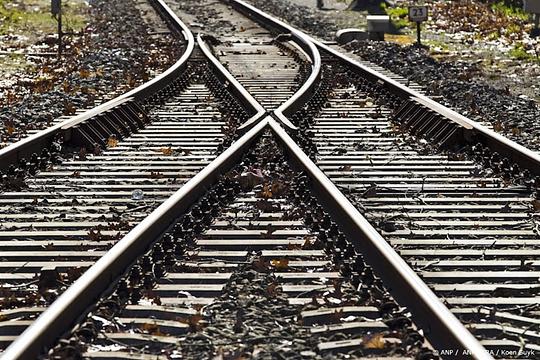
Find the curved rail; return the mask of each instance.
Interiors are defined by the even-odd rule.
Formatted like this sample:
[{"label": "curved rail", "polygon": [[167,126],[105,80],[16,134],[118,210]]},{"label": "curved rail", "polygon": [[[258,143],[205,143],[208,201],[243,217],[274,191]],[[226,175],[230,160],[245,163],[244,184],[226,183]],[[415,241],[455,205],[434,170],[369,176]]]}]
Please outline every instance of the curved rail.
[{"label": "curved rail", "polygon": [[284,32],[290,33],[292,37],[301,49],[308,55],[311,62],[312,71],[306,82],[302,85],[300,89],[276,110],[274,110],[274,115],[288,128],[295,131],[299,129],[286,117],[293,114],[301,108],[311,97],[321,76],[321,57],[319,51],[310,40],[308,36],[287,24],[243,1],[239,0],[229,0],[229,3],[239,11],[265,24]]},{"label": "curved rail", "polygon": [[[490,147],[509,158],[523,167],[529,169],[534,175],[540,175],[540,155],[482,125],[477,122],[467,118],[420,93],[403,85],[379,72],[364,65],[345,55],[307,34],[294,28],[287,24],[240,0],[227,0],[230,4],[243,12],[256,18],[263,23],[268,24],[280,30],[290,32],[304,47],[306,43],[335,57],[342,62],[350,66],[366,78],[374,82],[378,82],[387,90],[403,99],[409,99],[458,125],[467,132],[466,136],[470,138],[477,137]],[[314,69],[309,79],[299,91],[297,97],[292,97],[289,101],[296,100],[293,104],[288,101],[275,111],[276,117],[291,129],[297,129],[286,117],[297,110],[314,89],[315,81],[320,77],[320,73],[314,76],[315,72],[320,70],[320,55],[318,51],[313,64]],[[311,54],[311,49],[306,51]]]},{"label": "curved rail", "polygon": [[380,83],[390,92],[404,99],[409,99],[451,121],[461,127],[467,132],[469,132],[468,137],[478,136],[485,144],[502,154],[507,156],[521,166],[527,168],[536,175],[540,175],[540,155],[480,124],[458,113],[418,92],[403,85],[379,72],[364,65],[306,34],[301,33],[311,42],[323,51],[337,58],[344,63],[350,66],[371,81]]},{"label": "curved rail", "polygon": [[195,46],[195,40],[192,34],[188,28],[166,4],[163,0],[151,0],[152,4],[155,8],[170,25],[171,30],[177,33],[182,33],[187,42],[185,51],[178,61],[168,69],[157,77],[122,95],[83,113],[39,132],[4,148],[0,150],[0,171],[28,156],[39,151],[45,147],[51,144],[55,137],[61,134],[69,140],[70,134],[70,129],[103,113],[129,101],[143,101],[154,94],[159,90],[169,84],[183,72],[192,53]]},{"label": "curved rail", "polygon": [[324,206],[330,210],[334,219],[377,271],[384,282],[389,284],[393,295],[411,310],[414,318],[426,331],[426,337],[437,347],[454,349],[465,355],[456,358],[493,359],[481,345],[373,227],[309,158],[277,121],[269,116],[260,121],[249,131],[132,230],[105,255],[88,270],[70,287],[5,351],[3,360],[21,360],[35,357],[45,348],[49,347],[55,340],[70,330],[77,321],[86,315],[96,301],[112,289],[115,282],[136,259],[162,234],[168,230],[178,216],[184,212],[218,180],[219,176],[233,167],[259,136],[270,130],[297,168],[307,174],[311,181],[311,189]]},{"label": "curved rail", "polygon": [[209,61],[210,65],[213,67],[218,78],[222,83],[227,84],[226,87],[238,100],[242,102],[250,114],[254,115],[239,127],[237,131],[247,131],[263,117],[266,115],[266,111],[262,106],[228,71],[219,61],[214,55],[211,49],[206,43],[200,33],[197,37],[197,42],[202,52]]},{"label": "curved rail", "polygon": [[[197,38],[198,45],[218,77],[243,105],[252,116],[245,124],[246,134],[186,184],[119,241],[116,245],[101,258],[59,297],[4,353],[2,359],[24,359],[36,357],[73,326],[81,317],[86,315],[96,301],[109,290],[114,283],[140,254],[142,250],[147,249],[157,237],[156,234],[164,233],[182,211],[183,212],[215,182],[219,176],[234,165],[247,150],[252,142],[260,135],[267,122],[258,122],[267,113],[264,109],[224,67],[215,57],[200,34]],[[123,103],[129,94],[125,94],[121,99],[115,99],[114,105]],[[185,61],[189,56],[185,55]]]}]

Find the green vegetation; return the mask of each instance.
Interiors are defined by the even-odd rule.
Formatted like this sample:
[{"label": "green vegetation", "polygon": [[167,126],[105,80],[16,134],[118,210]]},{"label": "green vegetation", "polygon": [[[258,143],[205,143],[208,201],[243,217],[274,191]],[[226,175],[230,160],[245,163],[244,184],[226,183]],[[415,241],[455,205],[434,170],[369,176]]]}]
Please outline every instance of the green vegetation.
[{"label": "green vegetation", "polygon": [[383,2],[382,7],[390,17],[391,20],[397,30],[407,27],[411,25],[408,19],[408,8],[396,6],[397,7],[389,7]]},{"label": "green vegetation", "polygon": [[529,54],[522,44],[519,43],[514,46],[514,48],[509,51],[509,56],[513,58],[518,60],[535,61],[540,61],[538,55]]},{"label": "green vegetation", "polygon": [[522,10],[521,8],[510,5],[508,5],[503,1],[499,1],[497,2],[492,4],[491,7],[492,10],[508,17],[512,17],[520,19],[524,21],[528,21],[529,15]]},{"label": "green vegetation", "polygon": [[[56,21],[52,16],[50,12],[50,0],[22,0],[16,1],[0,0],[0,34],[14,33],[25,34],[32,34],[36,32],[49,33],[55,33],[57,25]],[[65,31],[78,31],[85,27],[85,20],[86,6],[85,2],[79,0],[77,1],[63,1],[64,21],[64,27]]]}]

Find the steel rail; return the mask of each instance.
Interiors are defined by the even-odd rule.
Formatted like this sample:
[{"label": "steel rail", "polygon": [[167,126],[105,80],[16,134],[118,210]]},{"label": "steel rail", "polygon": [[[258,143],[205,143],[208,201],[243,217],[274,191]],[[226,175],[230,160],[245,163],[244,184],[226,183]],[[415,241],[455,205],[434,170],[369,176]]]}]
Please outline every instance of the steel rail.
[{"label": "steel rail", "polygon": [[411,99],[419,104],[464,128],[470,138],[477,136],[488,146],[513,160],[521,166],[527,168],[535,174],[540,175],[540,154],[534,152],[521,145],[470,119],[439,103],[416,91],[405,86],[377,71],[366,66],[343,54],[318,40],[306,35],[318,48],[336,57],[345,64],[347,64],[367,78],[375,82],[382,82],[387,90],[405,99]]},{"label": "steel rail", "polygon": [[[486,145],[511,159],[522,167],[527,168],[536,175],[540,175],[540,155],[515,142],[435,101],[420,93],[353,59],[305,33],[287,24],[240,0],[227,0],[232,6],[238,8],[279,29],[288,31],[306,41],[313,44],[319,49],[335,57],[343,63],[350,66],[364,77],[373,82],[379,82],[390,92],[404,99],[409,99],[449,120],[464,129],[465,135],[468,139],[478,138]],[[279,118],[287,125],[290,121]]]},{"label": "steel rail", "polygon": [[21,360],[34,359],[76,324],[81,318],[87,314],[100,297],[110,291],[117,280],[136,259],[143,254],[160,235],[167,231],[179,215],[183,213],[218,180],[220,175],[226,172],[235,165],[267,126],[268,121],[261,121],[183,186],[127,234],[93,265],[35,320],[6,350],[2,356],[2,360]]},{"label": "steel rail", "polygon": [[[177,217],[179,213],[183,212],[217,180],[218,176],[232,166],[260,132],[264,124],[257,126],[258,122],[267,112],[226,69],[215,57],[206,42],[199,34],[197,41],[199,47],[213,69],[217,77],[236,98],[253,116],[245,122],[251,125],[245,132],[255,128],[210,164],[131,231],[81,277],[80,282],[76,282],[33,323],[4,353],[2,359],[25,359],[29,356],[38,356],[41,350],[53,343],[47,341],[58,338],[75,324],[74,323],[89,311],[100,295],[107,293],[116,278],[121,276],[125,270],[137,257],[145,249],[157,238],[156,234],[165,232]],[[118,105],[126,100],[120,99]]]},{"label": "steel rail", "polygon": [[540,154],[534,152],[527,148],[466,117],[418,92],[396,81],[334,49],[318,40],[304,33],[302,34],[323,51],[337,58],[343,63],[350,66],[365,77],[374,82],[382,82],[387,90],[400,97],[406,99],[410,99],[416,102],[430,110],[455,123],[464,129],[468,138],[471,139],[477,136],[489,147],[508,157],[521,166],[527,168],[536,175],[540,175]]},{"label": "steel rail", "polygon": [[309,158],[276,120],[268,116],[259,122],[228,149],[187,183],[125,236],[74,283],[20,336],[7,349],[3,355],[2,360],[21,360],[36,357],[67,332],[88,313],[99,298],[111,291],[118,278],[164,233],[173,225],[178,216],[183,213],[218,180],[220,175],[231,169],[266,130],[271,130],[275,137],[297,169],[306,172],[311,182],[311,189],[346,234],[363,253],[367,262],[374,268],[396,298],[410,310],[416,323],[421,326],[430,342],[441,349],[450,348],[460,350],[463,355],[455,358],[493,359],[481,345],[373,227]]},{"label": "steel rail", "polygon": [[209,62],[219,80],[224,84],[226,89],[230,91],[245,107],[252,116],[241,125],[238,129],[238,131],[245,132],[249,129],[267,114],[266,110],[262,106],[236,79],[219,61],[214,55],[209,45],[204,40],[203,36],[198,33],[197,40],[199,47]]},{"label": "steel rail", "polygon": [[83,113],[41,131],[6,147],[0,150],[0,170],[6,169],[9,165],[14,164],[34,153],[40,152],[43,148],[48,146],[52,143],[56,136],[62,135],[68,141],[70,137],[70,130],[77,125],[87,121],[91,121],[93,118],[129,101],[135,101],[140,102],[145,100],[170,83],[180,75],[185,69],[187,65],[187,60],[190,58],[195,46],[195,40],[193,35],[187,27],[178,17],[166,4],[164,0],[149,0],[152,5],[169,24],[171,30],[178,34],[182,33],[187,43],[185,51],[177,62],[164,72],[155,78],[126,93]]},{"label": "steel rail", "polygon": [[289,25],[241,0],[229,0],[228,2],[239,11],[249,17],[265,25],[286,33],[290,33],[295,42],[309,57],[311,64],[311,71],[310,75],[304,84],[287,101],[282,104],[273,112],[275,117],[281,121],[287,128],[293,131],[299,130],[286,116],[290,116],[300,109],[312,96],[321,77],[321,65],[322,63],[320,54],[318,50],[307,35],[297,30]]},{"label": "steel rail", "polygon": [[440,300],[412,269],[333,183],[305,153],[275,120],[269,118],[268,123],[280,143],[298,170],[304,171],[312,183],[311,190],[339,225],[342,230],[362,253],[366,262],[370,264],[388,287],[391,294],[402,304],[406,305],[413,315],[413,319],[425,332],[424,334],[436,348],[458,350],[460,355],[452,358],[460,359],[492,359],[485,348],[477,340]]}]

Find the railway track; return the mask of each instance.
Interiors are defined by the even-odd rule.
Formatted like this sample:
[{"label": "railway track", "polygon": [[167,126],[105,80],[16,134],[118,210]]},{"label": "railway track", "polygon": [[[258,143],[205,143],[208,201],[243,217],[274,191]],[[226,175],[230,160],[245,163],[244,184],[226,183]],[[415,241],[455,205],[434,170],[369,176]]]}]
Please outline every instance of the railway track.
[{"label": "railway track", "polygon": [[493,173],[492,161],[486,167],[484,158],[492,159],[493,154],[484,154],[485,148],[475,147],[469,152],[442,151],[401,132],[399,117],[392,118],[392,109],[377,105],[372,92],[359,90],[355,82],[339,71],[329,76],[339,81],[329,87],[330,93],[324,107],[310,121],[311,138],[316,149],[316,163],[338,187],[342,189],[370,222],[376,226],[384,237],[489,350],[516,353],[521,349],[538,350],[537,332],[533,330],[538,322],[536,283],[537,232],[535,208],[536,198],[531,177],[516,178],[521,172],[514,175]]},{"label": "railway track", "polygon": [[[0,235],[2,293],[0,297],[4,322],[0,322],[0,346],[6,347],[52,302],[89,267],[112,247],[117,241],[183,184],[208,164],[231,142],[238,122],[249,118],[241,106],[235,103],[230,94],[224,92],[202,55],[198,54],[178,61],[185,69],[171,81],[164,82],[163,89],[139,103],[130,96],[124,100],[120,99],[121,106],[94,115],[92,123],[84,122],[70,127],[69,140],[64,141],[56,135],[50,150],[44,150],[40,156],[33,155],[20,166],[7,169],[0,201],[3,220]],[[57,126],[68,127],[72,119]],[[172,31],[181,30],[179,23]],[[38,140],[43,132],[35,135]]]},{"label": "railway track", "polygon": [[[35,357],[50,348],[47,358],[188,358],[240,356],[319,358],[353,357],[410,358],[515,358],[539,352],[538,336],[536,227],[538,156],[443,107],[239,0],[196,10],[199,16],[208,10],[219,21],[209,27],[214,36],[198,35],[196,50],[194,37],[162,0],[153,3],[177,34],[183,32],[188,51],[170,71],[141,88],[0,152],[2,159],[19,165],[7,170],[1,199],[8,221],[2,230],[2,293],[1,339],[4,346],[17,339],[5,352],[6,359]],[[51,143],[52,147],[39,157],[28,155]]]},{"label": "railway track", "polygon": [[[330,80],[321,84],[320,91],[306,111],[293,115],[292,123],[307,131],[306,151],[310,152],[320,168],[352,201],[388,241],[491,353],[499,357],[520,356],[533,357],[540,349],[538,333],[538,289],[537,280],[538,198],[538,163],[524,169],[511,160],[517,158],[516,154],[503,148],[466,141],[455,133],[460,131],[453,125],[435,120],[408,102],[395,101],[392,95],[356,72],[353,62],[338,67],[332,53],[325,53],[328,74],[322,77]],[[506,157],[497,151],[505,151]]]},{"label": "railway track", "polygon": [[[239,166],[228,173],[198,201],[152,249],[137,262],[120,282],[113,295],[103,300],[75,332],[75,336],[57,348],[49,358],[63,358],[81,353],[83,357],[92,359],[119,358],[145,358],[149,359],[173,357],[210,358],[221,351],[224,356],[238,356],[242,354],[271,358],[277,353],[286,358],[317,356],[314,348],[327,357],[337,358],[342,351],[357,355],[376,354],[380,356],[398,353],[408,359],[418,355],[428,358],[433,355],[424,345],[424,338],[412,326],[410,318],[393,300],[380,282],[325,212],[300,184],[304,178],[295,176],[288,167],[279,147],[268,133],[245,155]],[[327,231],[343,248],[343,253],[327,245]],[[302,346],[286,345],[285,341],[302,341]],[[86,339],[83,347],[73,346],[81,338]],[[361,281],[364,285],[360,293],[354,289]],[[312,326],[310,330],[296,324],[301,319],[304,326]],[[221,341],[215,344],[210,340],[217,335]],[[280,316],[274,320],[271,314],[279,311]],[[311,213],[312,217],[304,217],[303,211]]]}]

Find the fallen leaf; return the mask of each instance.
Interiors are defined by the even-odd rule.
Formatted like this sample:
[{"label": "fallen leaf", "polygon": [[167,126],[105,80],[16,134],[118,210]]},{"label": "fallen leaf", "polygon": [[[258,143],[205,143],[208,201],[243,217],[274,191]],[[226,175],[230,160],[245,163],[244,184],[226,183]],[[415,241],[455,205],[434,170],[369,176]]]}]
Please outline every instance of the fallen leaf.
[{"label": "fallen leaf", "polygon": [[180,321],[189,325],[191,331],[195,332],[201,329],[201,325],[200,323],[203,318],[201,314],[197,313],[188,317],[186,320],[180,320]]},{"label": "fallen leaf", "polygon": [[270,283],[266,289],[266,292],[269,298],[270,297],[275,297],[278,293],[278,288],[279,286],[277,282],[272,282],[271,285]]},{"label": "fallen leaf", "polygon": [[84,270],[83,268],[79,267],[69,267],[66,272],[67,272],[67,277],[70,283],[75,281],[76,280],[83,274]]},{"label": "fallen leaf", "polygon": [[265,258],[258,258],[257,260],[253,261],[252,265],[253,269],[259,272],[266,272],[268,271],[270,266],[270,262],[269,261],[264,259]]},{"label": "fallen leaf", "polygon": [[332,313],[330,317],[331,317],[332,321],[338,324],[343,316],[343,312],[344,313],[343,309],[337,309],[339,310],[335,310],[334,313]]},{"label": "fallen leaf", "polygon": [[64,115],[71,115],[75,114],[76,110],[76,108],[74,104],[68,101],[65,101],[64,104]]},{"label": "fallen leaf", "polygon": [[145,323],[141,325],[141,328],[145,333],[158,336],[162,335],[162,334],[158,325],[157,324],[149,323]]},{"label": "fallen leaf", "polygon": [[300,250],[302,249],[302,245],[292,243],[288,243],[287,248],[287,250]]},{"label": "fallen leaf", "polygon": [[163,154],[167,156],[171,156],[173,153],[173,151],[171,147],[163,147],[165,148],[161,148],[160,150]]},{"label": "fallen leaf", "polygon": [[115,135],[111,135],[108,139],[107,142],[107,146],[111,148],[113,148],[117,146],[119,141],[118,140]]},{"label": "fallen leaf", "polygon": [[363,347],[367,349],[384,349],[385,345],[385,341],[383,335],[379,334],[369,336],[365,337],[363,343]]},{"label": "fallen leaf", "polygon": [[535,200],[532,201],[533,209],[534,207],[535,212],[540,212],[540,200],[535,199]]},{"label": "fallen leaf", "polygon": [[287,186],[281,182],[280,181],[276,181],[272,183],[271,192],[274,197],[282,195],[287,189]]},{"label": "fallen leaf", "polygon": [[281,259],[275,259],[271,260],[271,265],[277,270],[283,270],[287,269],[289,264],[289,260],[285,258]]},{"label": "fallen leaf", "polygon": [[304,243],[302,244],[301,249],[306,250],[312,249],[313,246],[316,242],[316,240],[308,237],[306,235]]},{"label": "fallen leaf", "polygon": [[269,199],[267,198],[272,198],[272,192],[270,186],[266,183],[265,183],[261,192],[261,196],[264,198]]},{"label": "fallen leaf", "polygon": [[6,133],[7,131],[8,135],[12,135],[15,131],[15,125],[13,120],[5,120],[4,124],[6,128]]},{"label": "fallen leaf", "polygon": [[90,71],[86,69],[82,69],[79,71],[79,75],[82,79],[86,79],[90,77]]}]

